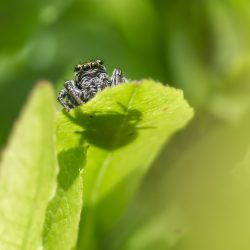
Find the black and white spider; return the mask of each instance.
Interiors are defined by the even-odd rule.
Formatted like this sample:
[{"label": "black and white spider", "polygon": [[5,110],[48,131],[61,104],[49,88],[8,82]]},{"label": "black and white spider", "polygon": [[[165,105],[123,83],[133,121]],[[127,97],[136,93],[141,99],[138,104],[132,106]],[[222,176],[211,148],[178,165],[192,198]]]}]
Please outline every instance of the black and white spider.
[{"label": "black and white spider", "polygon": [[75,73],[74,80],[67,80],[64,84],[64,88],[60,92],[57,99],[64,108],[69,111],[73,108],[85,103],[95,96],[97,92],[101,91],[105,88],[110,86],[114,86],[127,81],[125,77],[124,78],[121,69],[114,69],[113,73],[111,77],[108,76],[107,72],[102,60],[97,60],[90,61],[82,64],[78,64],[75,68]]}]

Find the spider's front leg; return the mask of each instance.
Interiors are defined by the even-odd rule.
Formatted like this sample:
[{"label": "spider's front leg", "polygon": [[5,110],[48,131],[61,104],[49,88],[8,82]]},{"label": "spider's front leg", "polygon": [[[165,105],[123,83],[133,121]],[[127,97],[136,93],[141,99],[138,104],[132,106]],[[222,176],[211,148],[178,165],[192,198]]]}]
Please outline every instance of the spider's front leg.
[{"label": "spider's front leg", "polygon": [[64,108],[69,112],[72,107],[72,106],[69,102],[68,100],[66,103],[65,99],[68,94],[66,89],[65,88],[61,90],[57,98],[57,99]]},{"label": "spider's front leg", "polygon": [[67,91],[67,92],[72,98],[75,102],[75,103],[79,105],[83,103],[84,103],[82,99],[81,98],[81,94],[82,94],[81,90],[76,87],[74,82],[73,80],[69,80],[64,83],[65,88]]},{"label": "spider's front leg", "polygon": [[127,80],[124,76],[123,78],[123,74],[121,70],[119,69],[114,69],[111,79],[111,86],[113,86],[117,85],[121,83],[127,82]]}]

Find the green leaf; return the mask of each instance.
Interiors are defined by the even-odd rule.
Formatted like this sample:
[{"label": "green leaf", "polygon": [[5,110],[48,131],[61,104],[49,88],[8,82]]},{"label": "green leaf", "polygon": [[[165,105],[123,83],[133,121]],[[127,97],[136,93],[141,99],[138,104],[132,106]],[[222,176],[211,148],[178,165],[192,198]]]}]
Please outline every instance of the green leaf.
[{"label": "green leaf", "polygon": [[69,113],[61,113],[61,130],[71,130],[71,138],[80,136],[82,141],[90,145],[87,156],[87,162],[84,174],[84,205],[79,238],[78,249],[99,249],[99,243],[96,239],[101,239],[119,217],[126,207],[137,189],[141,179],[163,145],[175,131],[183,127],[192,116],[193,112],[186,102],[183,98],[182,91],[167,87],[149,80],[138,83],[128,83],[120,85],[114,88],[107,89],[97,95],[94,99]]},{"label": "green leaf", "polygon": [[2,157],[0,178],[0,249],[4,250],[19,249],[27,250],[38,249],[41,244],[41,236],[46,212],[46,208],[56,184],[56,163],[53,134],[54,120],[54,97],[51,87],[46,83],[40,83],[34,90],[18,121],[15,126],[7,147],[3,153]]},{"label": "green leaf", "polygon": [[65,123],[64,117],[59,113],[56,124],[57,146],[57,154],[59,166],[58,184],[56,194],[49,205],[46,218],[43,237],[43,243],[44,249],[49,249],[71,250],[76,244],[83,201],[83,182],[82,178],[83,172],[83,168],[85,161],[86,145],[83,144],[81,138],[81,134],[76,132],[81,128],[74,124]]}]

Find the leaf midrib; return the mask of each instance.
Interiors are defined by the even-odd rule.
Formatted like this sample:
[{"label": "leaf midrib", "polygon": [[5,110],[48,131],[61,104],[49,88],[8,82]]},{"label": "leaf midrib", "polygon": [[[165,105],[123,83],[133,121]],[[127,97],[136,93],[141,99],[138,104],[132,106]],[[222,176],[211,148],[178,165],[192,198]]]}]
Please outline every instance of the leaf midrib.
[{"label": "leaf midrib", "polygon": [[130,96],[127,106],[126,114],[118,129],[113,141],[111,149],[106,155],[105,160],[104,158],[103,163],[100,168],[94,185],[93,190],[91,193],[90,200],[90,204],[93,205],[96,203],[98,194],[98,191],[101,184],[106,171],[112,158],[112,156],[114,152],[114,147],[118,141],[119,136],[122,129],[128,117],[128,112],[131,106],[133,100],[135,96],[139,86],[140,85],[136,84]]}]

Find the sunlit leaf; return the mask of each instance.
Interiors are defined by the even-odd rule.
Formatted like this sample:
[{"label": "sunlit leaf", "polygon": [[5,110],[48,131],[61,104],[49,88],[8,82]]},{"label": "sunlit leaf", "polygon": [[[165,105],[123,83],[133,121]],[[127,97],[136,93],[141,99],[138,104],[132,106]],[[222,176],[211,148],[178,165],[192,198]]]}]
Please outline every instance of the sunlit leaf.
[{"label": "sunlit leaf", "polygon": [[41,83],[34,90],[20,117],[15,126],[7,147],[3,153],[1,165],[0,180],[0,249],[4,250],[19,249],[25,250],[28,249],[38,249],[41,243],[41,237],[47,206],[56,184],[56,164],[53,135],[54,129],[54,98],[51,87],[47,84]]},{"label": "sunlit leaf", "polygon": [[83,172],[83,168],[85,161],[86,145],[83,145],[81,138],[81,134],[77,133],[80,127],[75,124],[66,124],[62,116],[58,115],[56,130],[57,140],[57,155],[59,166],[58,184],[56,193],[48,208],[45,222],[43,238],[43,243],[44,249],[50,250],[51,249],[70,250],[75,246],[77,238],[82,207],[83,199],[83,182],[82,178]]},{"label": "sunlit leaf", "polygon": [[84,203],[83,214],[79,238],[79,249],[94,249],[98,247],[97,234],[100,240],[121,214],[137,189],[140,181],[146,171],[163,145],[175,131],[184,126],[191,117],[193,112],[183,98],[182,91],[167,87],[149,80],[138,83],[129,83],[123,84],[111,89],[108,89],[97,95],[93,100],[69,113],[61,113],[61,130],[72,130],[72,137],[81,135],[81,140],[90,145],[87,156],[87,163],[84,176]]}]

